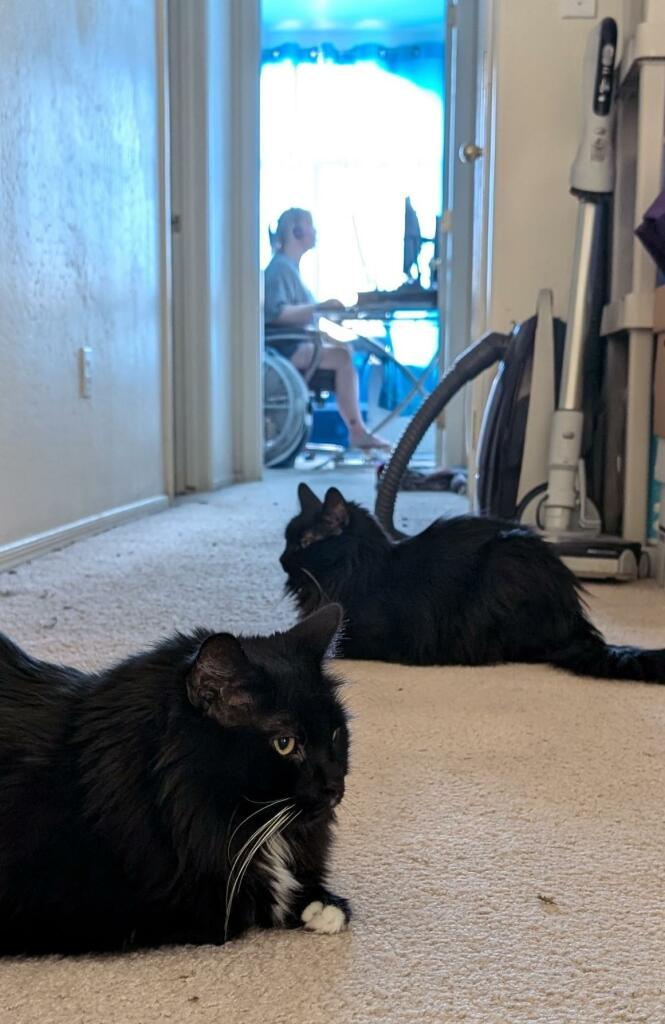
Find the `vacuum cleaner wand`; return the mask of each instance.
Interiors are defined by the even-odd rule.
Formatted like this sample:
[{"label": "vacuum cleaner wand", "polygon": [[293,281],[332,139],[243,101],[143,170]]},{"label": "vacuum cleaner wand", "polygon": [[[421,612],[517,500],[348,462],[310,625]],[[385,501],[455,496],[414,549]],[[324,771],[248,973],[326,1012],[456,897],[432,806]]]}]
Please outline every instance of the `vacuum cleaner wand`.
[{"label": "vacuum cleaner wand", "polygon": [[601,218],[601,204],[607,200],[614,186],[614,158],[612,134],[612,95],[617,36],[616,21],[606,17],[590,33],[584,57],[584,124],[580,145],[571,170],[571,192],[578,198],[579,206],[558,408],[553,415],[550,445],[547,497],[545,508],[545,532],[551,537],[570,531],[573,512],[578,509],[576,529],[584,522],[590,532],[600,532],[600,520],[579,505],[587,499],[581,456],[584,419],[582,404],[585,354],[589,333],[592,310],[593,279],[599,265],[599,242]]}]

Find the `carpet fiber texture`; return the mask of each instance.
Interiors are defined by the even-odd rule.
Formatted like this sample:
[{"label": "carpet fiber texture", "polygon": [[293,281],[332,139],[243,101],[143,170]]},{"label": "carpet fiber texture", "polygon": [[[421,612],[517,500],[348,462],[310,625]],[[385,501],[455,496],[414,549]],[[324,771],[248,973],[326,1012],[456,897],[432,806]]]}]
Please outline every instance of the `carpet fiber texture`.
[{"label": "carpet fiber texture", "polygon": [[[354,903],[353,928],[339,936],[256,931],[226,947],[182,947],[126,956],[0,960],[0,1021],[15,1024],[184,1024],[301,1022],[305,1024],[439,1024],[449,1022],[665,1022],[665,688],[573,678],[550,668],[518,665],[459,669],[429,669],[352,662],[340,664],[354,721],[352,771],[340,811],[333,886]],[[0,627],[36,655],[93,669],[146,645],[165,633],[202,624],[237,631],[272,631],[294,621],[278,563],[283,526],[295,509],[295,475],[276,471],[266,481],[182,501],[170,510],[50,554],[0,576]],[[665,645],[665,593],[652,583],[591,587],[591,613],[612,641]],[[414,530],[439,512],[461,507],[458,498],[432,494],[402,496],[399,519]],[[309,479],[316,489],[335,482],[348,495],[373,503],[370,473],[321,473]]]}]

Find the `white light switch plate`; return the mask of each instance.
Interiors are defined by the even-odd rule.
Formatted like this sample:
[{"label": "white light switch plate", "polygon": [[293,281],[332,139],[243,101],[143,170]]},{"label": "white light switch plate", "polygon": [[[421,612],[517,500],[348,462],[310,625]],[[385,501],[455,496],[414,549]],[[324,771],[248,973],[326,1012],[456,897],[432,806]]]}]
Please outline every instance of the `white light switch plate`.
[{"label": "white light switch plate", "polygon": [[79,393],[81,398],[90,398],[92,391],[92,348],[88,346],[84,346],[79,349]]},{"label": "white light switch plate", "polygon": [[594,18],[596,15],[596,9],[597,5],[596,0],[560,0],[560,16],[563,18]]}]

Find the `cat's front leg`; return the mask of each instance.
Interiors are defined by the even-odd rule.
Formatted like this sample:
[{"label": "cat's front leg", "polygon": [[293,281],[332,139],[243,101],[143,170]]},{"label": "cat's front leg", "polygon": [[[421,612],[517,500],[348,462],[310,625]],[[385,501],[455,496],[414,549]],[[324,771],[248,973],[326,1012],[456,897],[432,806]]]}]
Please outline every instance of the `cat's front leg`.
[{"label": "cat's front leg", "polygon": [[294,912],[299,922],[305,929],[323,934],[336,934],[346,929],[351,919],[351,907],[347,900],[330,892],[323,885],[314,885],[306,888],[301,894]]}]

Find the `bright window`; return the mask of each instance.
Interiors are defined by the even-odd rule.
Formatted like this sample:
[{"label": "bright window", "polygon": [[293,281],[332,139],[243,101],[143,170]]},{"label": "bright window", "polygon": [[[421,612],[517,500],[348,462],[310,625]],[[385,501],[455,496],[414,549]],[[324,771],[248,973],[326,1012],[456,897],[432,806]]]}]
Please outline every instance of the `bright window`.
[{"label": "bright window", "polygon": [[[337,297],[352,304],[358,291],[395,288],[404,280],[402,266],[405,196],[411,197],[424,236],[433,237],[436,216],[441,210],[443,105],[442,92],[443,72],[442,49],[435,44],[390,49],[363,46],[343,55],[326,45],[294,54],[295,46],[269,52],[261,75],[261,266],[269,261],[268,225],[273,225],[281,211],[294,205],[312,210],[318,234],[318,246],[302,258],[302,277],[318,298]],[[421,257],[425,285],[428,281],[427,264],[433,248],[425,244]]]}]

